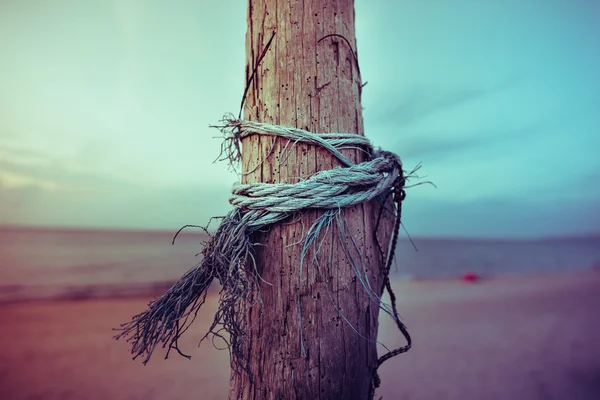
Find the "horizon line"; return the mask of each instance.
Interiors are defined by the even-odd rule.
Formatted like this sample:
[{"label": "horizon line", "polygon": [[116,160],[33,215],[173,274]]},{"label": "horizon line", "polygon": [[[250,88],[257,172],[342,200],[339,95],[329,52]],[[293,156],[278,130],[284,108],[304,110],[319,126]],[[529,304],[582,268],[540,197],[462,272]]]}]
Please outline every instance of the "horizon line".
[{"label": "horizon line", "polygon": [[[207,235],[201,228],[192,232],[193,226],[186,230],[182,227],[170,229],[168,228],[146,228],[124,227],[81,226],[59,226],[39,225],[17,224],[8,224],[0,223],[0,231],[8,231],[12,230],[23,231],[59,231],[72,233],[79,232],[131,233],[160,234],[170,234],[174,235],[181,230],[178,234],[193,235]],[[454,235],[411,235],[409,236],[400,234],[399,240],[410,241],[411,239],[428,240],[462,240],[485,241],[529,241],[583,239],[600,238],[600,232],[577,233],[554,234],[535,236],[494,236]],[[215,228],[207,231],[212,234],[217,230]]]}]

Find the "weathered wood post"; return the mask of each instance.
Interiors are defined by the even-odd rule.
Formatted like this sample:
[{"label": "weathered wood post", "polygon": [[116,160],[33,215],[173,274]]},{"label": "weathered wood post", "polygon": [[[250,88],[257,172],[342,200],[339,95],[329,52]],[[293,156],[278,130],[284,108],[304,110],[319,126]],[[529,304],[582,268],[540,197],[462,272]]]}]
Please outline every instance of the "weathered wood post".
[{"label": "weathered wood post", "polygon": [[[305,263],[302,280],[299,285],[300,240],[317,217],[316,212],[309,212],[298,218],[272,227],[257,237],[256,258],[260,274],[271,286],[261,283],[262,307],[252,307],[248,314],[248,352],[252,382],[246,373],[232,377],[229,399],[368,399],[372,375],[377,365],[376,343],[379,309],[369,301],[342,251],[336,228],[326,232],[318,254],[318,264]],[[258,69],[247,95],[244,111],[244,119],[302,128],[315,133],[344,132],[364,134],[360,97],[362,84],[356,54],[354,2],[350,0],[248,0],[248,29],[246,39],[246,79],[250,76],[263,49],[275,30],[276,35]],[[273,137],[254,135],[243,140],[243,183],[295,183],[318,171],[338,166],[338,161],[325,151],[302,143],[287,146],[285,160],[280,157],[286,141],[278,138],[272,151]],[[373,232],[378,208],[375,204],[364,204],[344,210],[351,232],[363,255],[369,278],[374,287],[381,287],[381,257],[377,249]],[[360,151],[347,149],[344,153],[355,162],[363,162],[366,156]],[[301,348],[298,312],[298,295],[301,299],[303,355]],[[348,324],[353,325],[363,338]]]}]

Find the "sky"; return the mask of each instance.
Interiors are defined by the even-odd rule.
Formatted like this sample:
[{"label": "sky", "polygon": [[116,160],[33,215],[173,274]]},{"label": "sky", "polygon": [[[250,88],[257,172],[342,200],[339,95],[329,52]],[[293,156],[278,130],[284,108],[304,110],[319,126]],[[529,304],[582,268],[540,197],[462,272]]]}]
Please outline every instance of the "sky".
[{"label": "sky", "polygon": [[[209,218],[229,212],[228,195],[238,177],[223,163],[213,163],[219,152],[219,132],[208,127],[218,122],[225,112],[237,112],[244,86],[246,1],[130,1],[2,0],[0,8],[0,224],[174,230],[185,224],[205,224]],[[421,176],[437,185],[408,188],[403,214],[405,227],[413,236],[492,237],[529,237],[599,233],[600,217],[600,4],[590,0],[543,0],[487,2],[476,0],[436,1],[355,0],[358,52],[362,78],[367,82],[362,95],[366,134],[376,145],[399,154],[407,170],[421,162]]]}]

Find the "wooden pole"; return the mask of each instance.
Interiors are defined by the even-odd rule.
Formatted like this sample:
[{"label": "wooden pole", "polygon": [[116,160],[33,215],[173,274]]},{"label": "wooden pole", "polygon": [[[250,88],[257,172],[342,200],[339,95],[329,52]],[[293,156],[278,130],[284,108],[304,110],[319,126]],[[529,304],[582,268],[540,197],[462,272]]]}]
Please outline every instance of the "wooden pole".
[{"label": "wooden pole", "polygon": [[[331,229],[325,234],[318,256],[318,266],[305,261],[301,283],[299,277],[301,239],[319,214],[309,212],[294,220],[285,222],[256,237],[256,257],[260,275],[273,286],[260,283],[262,306],[252,307],[248,313],[248,352],[252,382],[246,374],[232,377],[229,399],[367,399],[377,361],[376,344],[379,308],[370,301],[343,253],[336,229]],[[275,30],[276,35],[258,69],[247,95],[244,111],[244,119],[296,127],[318,133],[345,132],[364,134],[360,100],[361,82],[356,56],[355,21],[353,0],[249,0],[246,45],[246,79],[250,77],[260,55]],[[320,170],[330,169],[340,164],[325,151],[305,144],[287,145],[285,160],[280,157],[287,143],[279,138],[272,152],[273,137],[253,135],[243,141],[243,182],[294,183]],[[373,233],[378,208],[372,203],[345,209],[344,215],[363,256],[372,287],[382,288],[381,259]],[[360,151],[348,150],[344,153],[355,162],[363,162],[366,156]],[[303,356],[301,349],[298,309],[298,296],[301,300]],[[349,323],[366,339],[362,338],[351,328]]]}]

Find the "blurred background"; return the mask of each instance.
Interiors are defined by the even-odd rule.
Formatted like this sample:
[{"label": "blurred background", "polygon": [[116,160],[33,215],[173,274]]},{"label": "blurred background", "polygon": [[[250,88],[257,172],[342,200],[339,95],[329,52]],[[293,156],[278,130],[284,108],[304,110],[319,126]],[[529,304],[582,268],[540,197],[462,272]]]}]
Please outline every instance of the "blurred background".
[{"label": "blurred background", "polygon": [[[521,398],[525,399],[600,398],[600,325],[595,307],[600,303],[600,79],[600,4],[592,0],[514,1],[355,1],[358,50],[362,79],[368,82],[362,94],[366,135],[377,145],[401,155],[406,170],[422,163],[421,176],[436,183],[408,189],[402,220],[415,245],[402,233],[393,279],[400,297],[400,311],[414,331],[415,349],[387,365],[382,374],[384,398]],[[147,301],[196,263],[205,234],[189,232],[171,246],[172,235],[184,224],[206,225],[211,217],[228,213],[230,187],[240,179],[222,163],[213,163],[220,150],[220,133],[212,127],[227,112],[237,112],[244,87],[246,1],[87,1],[2,0],[0,6],[0,338],[6,351],[0,351],[0,398],[225,398],[228,385],[228,355],[204,344],[192,360],[157,358],[146,367],[130,360],[126,344],[110,340],[111,329],[143,309]],[[209,322],[212,302],[187,343],[192,350]],[[388,321],[382,321],[381,336],[391,347],[400,342]],[[405,382],[398,389],[389,382]]]}]

